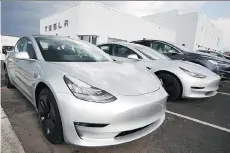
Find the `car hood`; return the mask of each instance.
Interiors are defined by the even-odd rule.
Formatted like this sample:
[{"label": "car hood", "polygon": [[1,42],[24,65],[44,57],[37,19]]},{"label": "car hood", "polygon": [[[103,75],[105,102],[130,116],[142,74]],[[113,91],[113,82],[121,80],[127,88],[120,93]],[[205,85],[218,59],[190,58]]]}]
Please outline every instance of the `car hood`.
[{"label": "car hood", "polygon": [[198,64],[193,63],[188,61],[178,60],[153,60],[149,61],[143,61],[145,66],[159,68],[159,70],[167,70],[172,71],[172,72],[180,67],[188,70],[194,72],[200,73],[206,75],[215,75],[215,73],[214,73],[205,67],[202,66]]},{"label": "car hood", "polygon": [[104,90],[113,94],[128,95],[138,95],[147,93],[155,91],[159,89],[161,85],[160,82],[156,76],[150,73],[146,70],[140,69],[136,67],[131,63],[115,62],[55,62],[50,64],[54,65],[53,66],[62,71],[65,75],[69,75],[78,79],[90,85]]},{"label": "car hood", "polygon": [[199,52],[199,54],[197,51],[196,53],[192,53],[198,56],[202,56],[202,57],[207,59],[220,61],[225,62],[230,64],[230,60],[229,60],[225,58],[219,57],[212,55],[211,55],[207,53],[203,53]]}]

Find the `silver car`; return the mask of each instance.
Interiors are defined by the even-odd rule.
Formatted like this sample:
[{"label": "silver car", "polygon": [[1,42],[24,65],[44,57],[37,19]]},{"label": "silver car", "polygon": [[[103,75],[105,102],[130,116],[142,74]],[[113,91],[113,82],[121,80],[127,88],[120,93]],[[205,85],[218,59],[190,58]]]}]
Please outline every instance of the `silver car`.
[{"label": "silver car", "polygon": [[9,52],[4,63],[7,85],[10,88],[14,86],[32,103],[38,112],[42,130],[46,138],[52,143],[58,143],[67,142],[75,145],[88,146],[102,146],[119,144],[137,139],[144,136],[158,128],[163,122],[165,118],[166,103],[168,95],[157,77],[147,70],[140,69],[129,63],[118,62],[114,62],[110,57],[97,47],[89,43],[82,41],[64,37],[52,36],[38,36],[21,37],[16,45],[14,51]]},{"label": "silver car", "polygon": [[114,59],[118,61],[123,61],[130,62],[145,69],[147,68],[157,75],[162,82],[165,89],[169,95],[169,100],[174,100],[178,99],[182,97],[191,98],[203,98],[212,96],[216,95],[217,91],[220,81],[220,76],[219,76],[208,69],[204,67],[197,64],[185,61],[175,60],[171,60],[166,56],[148,47],[141,45],[130,43],[120,42],[116,42],[118,43],[101,44],[97,46],[102,49]]}]

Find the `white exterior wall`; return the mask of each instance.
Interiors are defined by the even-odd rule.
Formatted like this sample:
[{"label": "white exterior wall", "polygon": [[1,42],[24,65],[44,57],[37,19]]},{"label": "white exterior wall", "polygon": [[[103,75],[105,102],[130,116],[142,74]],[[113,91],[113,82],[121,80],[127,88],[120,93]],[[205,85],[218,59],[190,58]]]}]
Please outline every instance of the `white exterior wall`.
[{"label": "white exterior wall", "polygon": [[4,60],[5,59],[5,55],[3,54],[2,53],[2,46],[15,46],[16,42],[18,41],[20,37],[7,36],[1,35],[1,40],[0,55],[0,60]]},{"label": "white exterior wall", "polygon": [[[77,11],[74,7],[70,7],[72,8],[67,9],[64,11],[60,13],[52,15],[52,16],[44,18],[40,20],[40,34],[56,35],[57,34],[61,36],[69,36],[73,38],[76,38],[76,32],[78,27],[76,27],[77,23],[77,17],[78,17],[76,13]],[[53,25],[55,23],[57,23],[60,22],[62,26],[62,28],[61,29],[53,30],[53,26],[52,26],[52,30],[47,32],[45,30],[45,26]],[[68,27],[64,27],[63,24],[64,20],[68,20],[69,24],[68,23]]]},{"label": "white exterior wall", "polygon": [[[200,49],[204,48],[208,48],[216,50],[218,50],[220,49],[220,45],[222,36],[222,32],[215,26],[203,15],[199,15],[198,20],[196,31],[195,40],[195,49],[198,49],[198,45],[202,46],[204,47],[200,47]],[[219,43],[218,41],[219,38]]]},{"label": "white exterior wall", "polygon": [[18,41],[20,37],[6,36],[1,35],[1,46],[15,46],[16,42]]},{"label": "white exterior wall", "polygon": [[[176,32],[142,19],[126,14],[97,3],[87,2],[82,2],[64,11],[47,17],[40,20],[40,34],[50,34],[55,35],[55,34],[74,37],[78,35],[95,35],[99,36],[96,43],[104,43],[108,41],[108,37],[120,39],[129,41],[141,39],[145,38],[166,40],[175,42]],[[69,27],[63,28],[59,30],[49,32],[45,32],[45,25],[53,24],[53,23],[65,20],[65,19],[69,19]]]},{"label": "white exterior wall", "polygon": [[[198,45],[203,46],[207,48],[214,49],[218,49],[217,42],[218,37],[220,40],[218,41],[221,41],[222,34],[220,30],[214,26],[213,25],[208,19],[196,12],[192,13],[182,14],[178,14],[178,11],[170,11],[172,12],[161,13],[153,15],[142,17],[145,19],[154,22],[172,29],[177,32],[176,33],[176,43],[181,44],[179,45],[185,44],[188,48],[192,50],[196,50],[198,49]],[[208,30],[207,34],[206,35],[204,31],[206,29]],[[201,33],[201,30],[201,29],[203,25],[203,29]]]}]

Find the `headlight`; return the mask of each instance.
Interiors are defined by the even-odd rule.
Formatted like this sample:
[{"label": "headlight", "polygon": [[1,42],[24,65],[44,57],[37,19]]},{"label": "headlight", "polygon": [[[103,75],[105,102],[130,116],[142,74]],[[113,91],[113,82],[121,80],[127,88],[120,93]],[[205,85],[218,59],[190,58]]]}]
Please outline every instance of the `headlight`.
[{"label": "headlight", "polygon": [[77,79],[74,79],[74,81],[75,83],[68,78],[65,76],[64,75],[64,80],[70,90],[76,98],[87,101],[101,103],[105,103],[110,102],[116,100],[116,97],[115,97],[107,92],[103,90],[97,88],[89,85],[84,82],[81,81]]},{"label": "headlight", "polygon": [[180,69],[187,73],[188,74],[193,77],[200,78],[206,78],[206,76],[202,74],[194,72],[192,72],[183,68],[180,67]]},{"label": "headlight", "polygon": [[210,62],[215,65],[218,65],[218,62],[213,60],[207,60]]}]

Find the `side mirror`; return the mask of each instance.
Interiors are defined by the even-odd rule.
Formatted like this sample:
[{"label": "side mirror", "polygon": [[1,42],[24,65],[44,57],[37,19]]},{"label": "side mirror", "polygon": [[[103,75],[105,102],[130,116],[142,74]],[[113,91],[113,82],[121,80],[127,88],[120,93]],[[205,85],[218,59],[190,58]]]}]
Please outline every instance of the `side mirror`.
[{"label": "side mirror", "polygon": [[138,56],[136,54],[132,54],[127,56],[129,57],[127,58],[134,59],[138,59]]},{"label": "side mirror", "polygon": [[28,53],[26,52],[18,52],[16,53],[15,54],[15,58],[20,59],[30,59]]}]

